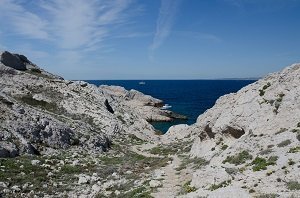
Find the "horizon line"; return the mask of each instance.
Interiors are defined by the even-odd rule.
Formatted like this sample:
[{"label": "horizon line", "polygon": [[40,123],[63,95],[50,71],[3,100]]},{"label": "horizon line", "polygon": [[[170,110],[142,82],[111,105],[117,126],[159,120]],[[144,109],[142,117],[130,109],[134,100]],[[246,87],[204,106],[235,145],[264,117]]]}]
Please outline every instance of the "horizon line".
[{"label": "horizon line", "polygon": [[185,81],[202,80],[258,80],[262,78],[263,77],[251,77],[249,78],[210,78],[192,79],[96,79],[70,79],[73,80],[90,81],[169,81]]}]

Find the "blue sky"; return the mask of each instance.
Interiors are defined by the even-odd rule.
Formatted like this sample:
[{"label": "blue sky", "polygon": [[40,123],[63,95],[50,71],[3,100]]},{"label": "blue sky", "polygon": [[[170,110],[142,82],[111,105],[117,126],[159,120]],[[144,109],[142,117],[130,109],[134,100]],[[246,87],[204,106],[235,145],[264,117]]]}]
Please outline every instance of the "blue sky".
[{"label": "blue sky", "polygon": [[300,61],[300,0],[87,0],[0,0],[0,50],[7,50],[25,55],[35,63],[47,70],[69,79],[191,79],[251,77],[259,77],[271,72],[277,71],[288,65]]}]

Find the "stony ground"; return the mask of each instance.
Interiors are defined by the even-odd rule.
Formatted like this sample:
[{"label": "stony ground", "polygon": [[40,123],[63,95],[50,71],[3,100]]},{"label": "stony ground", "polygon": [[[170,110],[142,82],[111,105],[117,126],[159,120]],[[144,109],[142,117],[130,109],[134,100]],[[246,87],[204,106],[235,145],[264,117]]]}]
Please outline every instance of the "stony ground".
[{"label": "stony ground", "polygon": [[181,160],[187,157],[181,154],[186,149],[185,143],[176,146],[172,145],[159,145],[156,143],[148,143],[136,137],[131,136],[118,141],[114,142],[112,148],[108,152],[100,154],[90,153],[79,149],[67,150],[61,153],[57,153],[47,156],[41,156],[27,155],[15,158],[0,159],[0,173],[1,177],[0,188],[2,195],[6,197],[28,197],[32,196],[41,197],[79,197],[77,196],[86,197],[175,197],[191,191],[189,184],[192,174],[192,170],[188,166],[191,164],[183,164]]}]

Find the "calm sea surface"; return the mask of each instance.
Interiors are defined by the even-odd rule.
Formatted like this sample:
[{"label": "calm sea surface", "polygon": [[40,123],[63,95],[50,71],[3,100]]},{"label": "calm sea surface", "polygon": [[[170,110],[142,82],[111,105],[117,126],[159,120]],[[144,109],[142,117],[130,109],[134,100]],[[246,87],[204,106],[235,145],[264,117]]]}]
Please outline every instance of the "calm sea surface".
[{"label": "calm sea surface", "polygon": [[161,122],[153,123],[154,127],[163,132],[166,132],[170,126],[181,123],[192,124],[196,122],[197,117],[201,114],[206,110],[210,108],[214,105],[216,100],[222,95],[234,92],[251,83],[256,82],[253,80],[149,80],[143,81],[146,85],[140,85],[138,80],[89,80],[88,83],[94,84],[98,86],[102,84],[111,85],[116,85],[124,87],[127,89],[135,89],[144,93],[152,96],[156,98],[161,99],[167,104],[171,105],[173,107],[169,110],[188,116],[188,120],[184,121],[180,121],[168,122],[167,123]]}]

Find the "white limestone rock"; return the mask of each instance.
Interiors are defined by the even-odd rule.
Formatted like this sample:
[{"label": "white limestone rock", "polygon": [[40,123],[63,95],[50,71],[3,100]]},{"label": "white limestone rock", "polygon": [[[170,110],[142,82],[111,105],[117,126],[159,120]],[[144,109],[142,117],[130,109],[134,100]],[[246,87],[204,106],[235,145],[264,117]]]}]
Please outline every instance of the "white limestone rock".
[{"label": "white limestone rock", "polygon": [[161,182],[157,180],[151,180],[149,183],[150,187],[152,188],[156,188],[162,186]]}]

